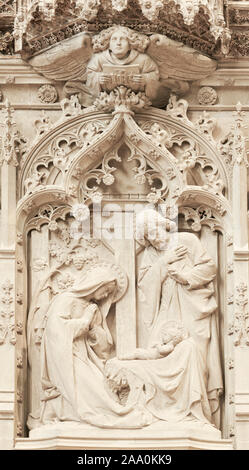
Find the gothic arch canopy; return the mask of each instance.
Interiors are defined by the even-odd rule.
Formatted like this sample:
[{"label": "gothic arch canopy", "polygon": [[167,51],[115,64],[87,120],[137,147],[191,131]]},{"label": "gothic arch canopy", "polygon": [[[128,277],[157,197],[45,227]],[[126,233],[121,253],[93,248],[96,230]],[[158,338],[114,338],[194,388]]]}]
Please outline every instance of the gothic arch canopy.
[{"label": "gothic arch canopy", "polygon": [[[150,112],[142,111],[132,117],[132,113],[120,112],[113,115],[86,110],[75,117],[69,117],[42,135],[29,152],[20,170],[19,178],[20,184],[20,204],[33,194],[54,185],[64,191],[68,197],[87,200],[101,183],[107,184],[109,192],[114,181],[116,169],[115,162],[121,160],[117,150],[125,143],[129,149],[129,161],[133,162],[133,173],[137,183],[147,180],[155,193],[154,202],[169,200],[173,203],[184,191],[196,187],[217,196],[219,203],[227,209],[230,187],[229,175],[225,164],[212,136],[212,124],[208,117],[201,122],[199,126],[193,125],[178,105],[178,110],[173,112],[150,109]],[[95,180],[95,184],[89,187],[85,179],[83,196],[78,193],[82,174],[89,176],[88,180]],[[157,187],[153,186],[156,176],[165,180]]]}]

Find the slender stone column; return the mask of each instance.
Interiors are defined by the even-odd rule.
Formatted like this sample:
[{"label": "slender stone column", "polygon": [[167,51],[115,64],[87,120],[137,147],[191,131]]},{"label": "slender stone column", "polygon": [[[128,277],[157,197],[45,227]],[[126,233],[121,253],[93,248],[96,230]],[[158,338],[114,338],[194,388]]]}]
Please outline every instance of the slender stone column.
[{"label": "slender stone column", "polygon": [[235,395],[234,399],[235,403],[236,425],[234,432],[238,449],[249,449],[249,377],[248,373],[249,355],[249,332],[248,309],[248,262],[249,258],[248,245],[247,201],[247,159],[245,145],[245,139],[243,135],[243,116],[240,105],[238,105],[235,119],[234,134],[233,180],[233,189],[232,193],[234,246],[234,277],[235,281],[234,292],[234,316],[232,326],[232,335],[235,348]]},{"label": "slender stone column", "polygon": [[13,118],[13,111],[10,107],[8,102],[6,101],[2,114],[0,159],[1,169],[1,193],[0,236],[0,347],[0,449],[7,449],[13,447],[14,430],[14,405],[15,345],[16,341],[15,322],[15,255],[16,217],[16,170],[17,164],[16,141],[18,133]]},{"label": "slender stone column", "polygon": [[[135,251],[135,241],[133,237],[133,211],[128,212],[122,208],[122,205],[114,204],[109,208],[104,210],[110,211],[111,218],[108,221],[106,228],[104,227],[102,232],[104,236],[107,235],[108,231],[107,227],[111,228],[112,236],[112,245],[115,251],[115,262],[126,272],[128,279],[128,288],[125,294],[116,304],[116,327],[117,341],[116,348],[117,356],[121,358],[123,354],[133,351],[136,347],[136,297],[135,274],[135,262],[136,258]],[[131,229],[129,234],[126,232],[127,224],[130,225]]]},{"label": "slender stone column", "polygon": [[115,258],[117,263],[124,269],[127,274],[129,281],[127,292],[123,298],[116,304],[116,320],[117,342],[117,356],[121,358],[124,353],[132,352],[136,347],[136,301],[135,278],[135,245],[134,240],[122,240],[116,242]]}]

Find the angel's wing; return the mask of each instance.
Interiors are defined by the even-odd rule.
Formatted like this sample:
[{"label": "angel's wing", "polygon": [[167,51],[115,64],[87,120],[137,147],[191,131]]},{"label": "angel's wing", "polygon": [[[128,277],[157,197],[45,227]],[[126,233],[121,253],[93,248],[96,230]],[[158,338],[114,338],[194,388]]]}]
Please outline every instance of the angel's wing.
[{"label": "angel's wing", "polygon": [[78,79],[84,81],[86,78],[86,70],[87,64],[92,55],[91,38],[84,34],[69,39],[54,46],[48,50],[30,59],[29,64],[33,67],[35,71],[51,80],[65,81]]},{"label": "angel's wing", "polygon": [[193,49],[159,34],[151,35],[150,44],[147,50],[148,55],[155,61],[159,68],[160,76],[162,83],[164,79],[171,78],[177,80],[189,81],[202,79],[214,72],[217,66],[216,61],[213,60],[199,53]]}]

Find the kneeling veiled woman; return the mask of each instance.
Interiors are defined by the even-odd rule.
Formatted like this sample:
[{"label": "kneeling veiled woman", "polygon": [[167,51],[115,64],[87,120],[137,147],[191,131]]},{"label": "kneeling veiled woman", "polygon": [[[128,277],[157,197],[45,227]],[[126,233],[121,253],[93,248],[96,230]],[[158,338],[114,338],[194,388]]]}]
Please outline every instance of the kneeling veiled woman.
[{"label": "kneeling veiled woman", "polygon": [[138,411],[131,405],[125,407],[115,402],[108,390],[103,372],[105,361],[109,356],[113,346],[113,340],[106,321],[111,304],[115,301],[115,293],[117,286],[117,276],[111,269],[98,267],[85,274],[71,290],[57,295],[52,302],[47,313],[47,321],[41,346],[41,372],[42,390],[40,423],[45,424],[61,421],[74,421],[83,422],[101,427],[140,427],[151,423],[152,417],[150,413]]}]

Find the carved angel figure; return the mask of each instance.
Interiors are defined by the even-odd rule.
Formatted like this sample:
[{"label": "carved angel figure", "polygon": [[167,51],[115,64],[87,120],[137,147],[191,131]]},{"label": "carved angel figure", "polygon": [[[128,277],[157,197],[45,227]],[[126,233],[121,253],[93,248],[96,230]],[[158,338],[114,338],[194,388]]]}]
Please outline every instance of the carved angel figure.
[{"label": "carved angel figure", "polygon": [[[159,78],[159,71],[155,62],[147,55],[143,53],[149,41],[145,36],[142,42],[138,35],[124,27],[113,27],[103,35],[103,39],[95,38],[94,45],[94,50],[100,51],[92,57],[87,67],[87,80],[86,85],[93,97],[97,97],[102,90],[110,91],[120,85],[124,85],[130,88],[134,91],[145,91],[147,97],[153,99]],[[66,86],[66,90],[70,92],[70,81]]]},{"label": "carved angel figure", "polygon": [[92,37],[88,35],[80,35],[62,42],[34,57],[29,61],[36,71],[42,74],[49,79],[66,81],[65,90],[67,95],[78,94],[82,105],[87,107],[91,105],[102,90],[109,91],[120,85],[124,85],[135,91],[144,91],[154,106],[162,107],[167,103],[169,95],[172,91],[179,94],[186,92],[188,88],[188,81],[201,79],[212,73],[216,67],[216,62],[188,47],[178,42],[171,40],[165,36],[156,34],[149,37],[143,34],[133,31],[127,27],[113,26]]}]

